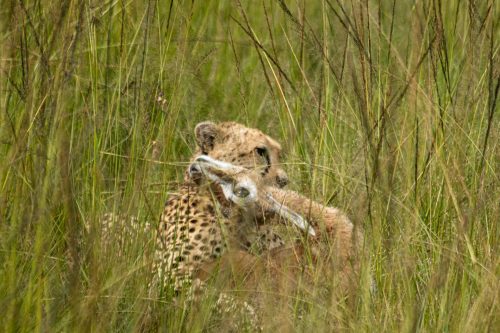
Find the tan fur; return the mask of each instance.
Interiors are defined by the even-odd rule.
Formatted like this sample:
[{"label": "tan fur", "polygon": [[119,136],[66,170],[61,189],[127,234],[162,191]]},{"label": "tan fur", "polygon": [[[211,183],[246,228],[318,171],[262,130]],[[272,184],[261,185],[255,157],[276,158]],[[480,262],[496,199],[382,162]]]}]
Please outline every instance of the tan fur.
[{"label": "tan fur", "polygon": [[[232,177],[233,183],[237,183],[244,178],[246,183],[253,181],[261,193],[257,198],[256,205],[265,212],[271,209],[266,197],[270,195],[281,204],[306,218],[316,231],[316,236],[309,238],[307,246],[300,242],[288,247],[283,247],[269,251],[266,256],[259,258],[245,252],[234,249],[225,254],[219,262],[201,266],[195,273],[196,277],[206,281],[214,270],[223,275],[229,271],[235,281],[244,281],[245,290],[255,289],[263,279],[267,278],[283,291],[283,287],[298,285],[299,277],[314,280],[314,275],[321,274],[325,276],[336,276],[337,280],[336,287],[343,292],[350,287],[359,271],[359,251],[362,245],[363,237],[360,229],[355,229],[348,217],[337,208],[329,207],[320,204],[295,192],[263,185],[250,171],[249,174],[226,175],[226,179]],[[236,214],[247,214],[248,210],[234,210],[232,218],[238,218]],[[253,211],[259,211],[256,206]]]},{"label": "tan fur", "polygon": [[329,207],[320,204],[295,192],[271,187],[267,187],[263,190],[269,193],[279,202],[306,218],[311,224],[316,231],[317,235],[313,241],[313,255],[320,256],[328,256],[332,261],[347,285],[352,274],[359,272],[359,251],[363,244],[363,235],[360,228],[356,228],[345,214],[337,208]]}]

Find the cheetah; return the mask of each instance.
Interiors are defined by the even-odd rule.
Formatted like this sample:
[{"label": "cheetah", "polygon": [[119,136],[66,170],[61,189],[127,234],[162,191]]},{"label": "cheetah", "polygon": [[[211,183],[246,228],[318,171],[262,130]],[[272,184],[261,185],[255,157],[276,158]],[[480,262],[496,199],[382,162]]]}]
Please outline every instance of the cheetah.
[{"label": "cheetah", "polygon": [[[163,286],[173,286],[176,293],[191,284],[191,275],[201,264],[215,260],[224,252],[227,246],[223,229],[229,222],[231,202],[225,199],[220,187],[208,185],[203,186],[198,182],[202,175],[195,169],[188,168],[184,184],[180,186],[176,194],[169,198],[161,215],[156,235],[156,243],[153,263],[154,283]],[[234,122],[226,122],[217,124],[210,122],[202,122],[195,127],[195,138],[197,145],[196,156],[204,156],[242,167],[254,173],[264,184],[281,188],[288,184],[288,177],[279,164],[281,148],[278,142],[256,129],[249,128]],[[274,248],[284,245],[281,239],[264,228],[257,231],[267,235],[272,241],[267,248]],[[250,249],[254,236],[247,239],[241,239],[239,246],[244,249]]]}]

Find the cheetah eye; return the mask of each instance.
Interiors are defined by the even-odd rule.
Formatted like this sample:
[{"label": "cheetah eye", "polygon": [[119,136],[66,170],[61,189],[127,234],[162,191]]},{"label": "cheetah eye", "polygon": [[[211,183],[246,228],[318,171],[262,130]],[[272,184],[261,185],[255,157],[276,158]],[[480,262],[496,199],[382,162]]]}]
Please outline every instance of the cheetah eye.
[{"label": "cheetah eye", "polygon": [[268,151],[266,147],[256,147],[255,150],[258,155],[262,157],[267,159],[269,155],[268,156]]},{"label": "cheetah eye", "polygon": [[271,167],[271,157],[270,157],[268,149],[265,147],[257,147],[256,146],[255,151],[261,158],[265,160],[266,164],[266,167],[261,171],[262,175],[266,175],[269,171]]}]

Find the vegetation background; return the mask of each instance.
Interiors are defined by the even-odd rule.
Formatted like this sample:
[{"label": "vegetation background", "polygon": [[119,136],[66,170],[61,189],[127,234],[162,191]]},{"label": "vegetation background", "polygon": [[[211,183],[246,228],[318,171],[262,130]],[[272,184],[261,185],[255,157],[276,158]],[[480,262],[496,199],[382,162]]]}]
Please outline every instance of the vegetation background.
[{"label": "vegetation background", "polygon": [[140,221],[156,221],[169,192],[174,190],[194,149],[193,128],[200,120],[237,121],[262,130],[284,144],[291,187],[320,201],[345,209],[365,231],[368,254],[364,266],[370,268],[378,290],[371,296],[365,283],[351,308],[305,298],[311,308],[301,316],[285,318],[296,331],[331,331],[327,317],[336,317],[336,330],[370,331],[499,332],[500,253],[499,122],[498,114],[500,1],[421,0],[417,1],[374,0],[274,1],[87,1],[1,0],[0,11],[0,330],[5,332],[48,331],[134,331],[141,327],[142,316],[152,303],[158,304],[159,330],[210,331],[210,315],[188,316],[186,309],[178,309],[166,300],[150,298],[147,290],[150,237],[143,237],[119,255],[118,249],[105,250],[96,242],[99,217],[110,211],[137,215]]}]

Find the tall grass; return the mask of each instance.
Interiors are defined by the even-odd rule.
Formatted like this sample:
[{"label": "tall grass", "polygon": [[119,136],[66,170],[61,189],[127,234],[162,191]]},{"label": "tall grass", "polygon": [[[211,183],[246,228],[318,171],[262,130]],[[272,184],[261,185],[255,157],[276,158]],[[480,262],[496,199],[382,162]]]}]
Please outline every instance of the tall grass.
[{"label": "tall grass", "polygon": [[140,239],[122,255],[99,245],[97,229],[101,214],[110,211],[137,215],[141,221],[156,221],[169,192],[175,190],[194,146],[192,130],[200,120],[237,121],[265,131],[282,143],[288,155],[284,158],[291,181],[290,187],[325,203],[343,208],[365,232],[367,255],[363,260],[375,279],[378,291],[370,296],[365,282],[351,308],[302,294],[309,310],[300,318],[277,308],[275,315],[290,323],[287,329],[330,331],[328,316],[338,319],[336,328],[363,331],[499,331],[500,221],[498,88],[499,84],[499,1],[401,1],[197,1],[6,1],[1,2],[0,19],[0,302],[2,331],[137,331],[152,303],[161,331],[210,331],[210,311],[189,313],[165,299],[152,299],[147,289],[151,238]]}]

